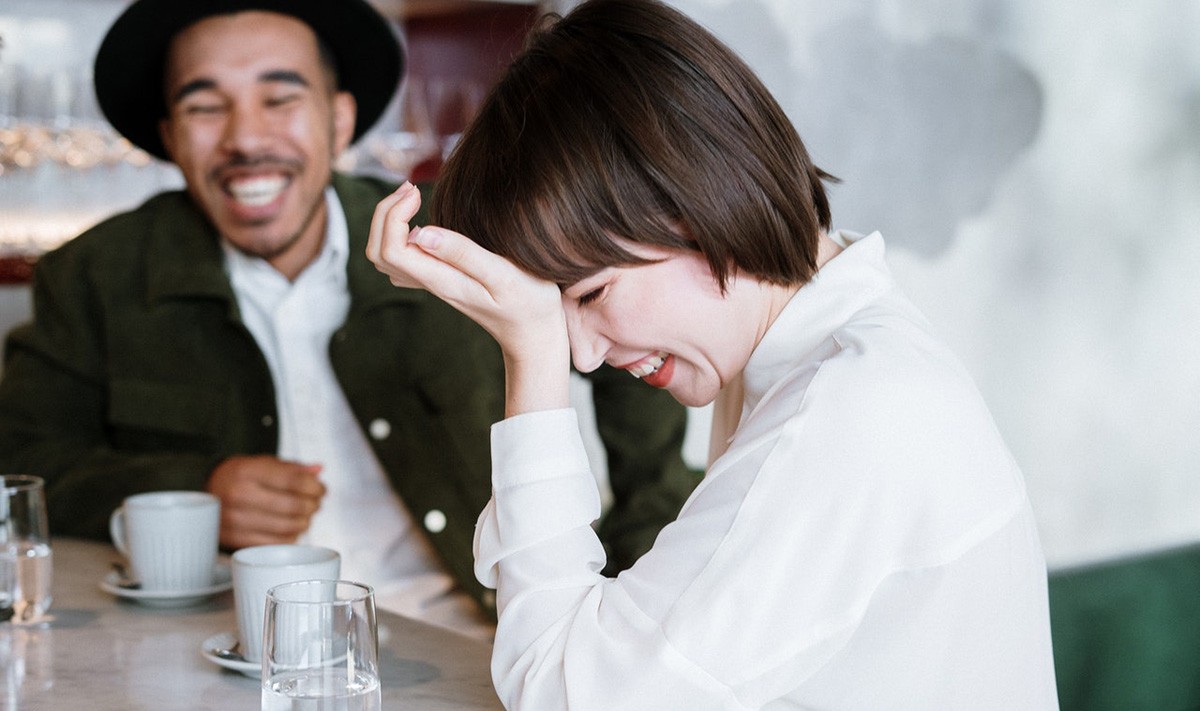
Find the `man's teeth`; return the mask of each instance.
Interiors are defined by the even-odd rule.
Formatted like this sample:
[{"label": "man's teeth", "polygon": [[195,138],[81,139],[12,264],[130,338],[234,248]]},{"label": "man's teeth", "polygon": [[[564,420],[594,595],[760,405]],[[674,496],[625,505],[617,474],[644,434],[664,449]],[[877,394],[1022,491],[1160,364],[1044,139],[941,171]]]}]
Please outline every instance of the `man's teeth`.
[{"label": "man's teeth", "polygon": [[633,367],[629,368],[628,372],[636,378],[643,378],[656,372],[662,366],[668,354],[660,353]]},{"label": "man's teeth", "polygon": [[287,179],[279,176],[273,177],[264,177],[238,181],[230,183],[228,187],[234,199],[243,204],[252,207],[262,206],[270,203],[280,194],[287,184]]}]

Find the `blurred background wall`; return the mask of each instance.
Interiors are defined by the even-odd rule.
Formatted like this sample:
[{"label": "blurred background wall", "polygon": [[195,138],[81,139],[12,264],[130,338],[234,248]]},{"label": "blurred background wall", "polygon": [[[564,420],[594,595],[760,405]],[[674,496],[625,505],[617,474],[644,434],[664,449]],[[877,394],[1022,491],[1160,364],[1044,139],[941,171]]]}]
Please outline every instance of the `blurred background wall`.
[{"label": "blurred background wall", "polygon": [[[798,127],[817,163],[844,181],[832,188],[834,227],[885,235],[889,261],[902,285],[967,363],[1023,469],[1050,563],[1055,568],[1200,540],[1200,282],[1200,120],[1200,4],[1186,0],[1146,0],[1136,3],[1047,3],[1023,0],[669,0],[721,36],[759,73]],[[49,112],[50,121],[65,102],[82,129],[100,120],[93,107],[87,70],[103,30],[124,4],[121,0],[2,0],[0,15],[0,132],[19,110]],[[104,158],[85,170],[50,163],[20,168],[0,162],[0,236],[27,247],[31,240],[50,245],[116,209],[131,207],[153,191],[179,184],[175,170],[111,143]],[[0,329],[28,317],[28,286],[0,286]],[[701,465],[706,445],[706,411],[696,410],[688,457]],[[382,162],[367,140],[343,165],[350,170],[379,170]],[[17,76],[44,87],[38,98],[16,90]],[[384,123],[403,125],[404,107],[399,100]],[[574,2],[559,0],[548,4],[566,10]]]},{"label": "blurred background wall", "polygon": [[1200,540],[1200,187],[1200,4],[1183,0],[1147,0],[1136,3],[1049,3],[1021,0],[670,0],[737,49],[763,79],[795,122],[817,164],[844,180],[832,189],[834,227],[881,232],[889,246],[889,261],[900,282],[967,363],[1023,469],[1050,564],[1060,566]]}]

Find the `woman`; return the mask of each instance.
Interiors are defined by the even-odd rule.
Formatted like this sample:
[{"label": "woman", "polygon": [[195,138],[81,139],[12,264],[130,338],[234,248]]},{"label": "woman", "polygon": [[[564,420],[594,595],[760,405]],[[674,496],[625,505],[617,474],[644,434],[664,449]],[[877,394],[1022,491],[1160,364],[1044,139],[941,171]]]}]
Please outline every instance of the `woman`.
[{"label": "woman", "polygon": [[[969,377],[895,285],[885,268],[882,237],[832,233],[821,173],[770,94],[736,56],[688,18],[653,0],[591,0],[535,36],[498,85],[448,161],[433,207],[434,226],[408,230],[420,196],[407,184],[379,205],[368,254],[397,285],[426,287],[481,324],[501,344],[507,368],[507,418],[492,428],[494,497],[479,519],[475,572],[498,592],[499,622],[492,664],[497,689],[508,708],[549,709],[1056,709],[1044,565],[1022,479]],[[599,515],[599,500],[568,396],[569,357],[584,372],[608,361],[694,407],[716,401],[711,461],[704,480],[649,553],[614,580],[599,576],[605,554],[588,524]]]}]

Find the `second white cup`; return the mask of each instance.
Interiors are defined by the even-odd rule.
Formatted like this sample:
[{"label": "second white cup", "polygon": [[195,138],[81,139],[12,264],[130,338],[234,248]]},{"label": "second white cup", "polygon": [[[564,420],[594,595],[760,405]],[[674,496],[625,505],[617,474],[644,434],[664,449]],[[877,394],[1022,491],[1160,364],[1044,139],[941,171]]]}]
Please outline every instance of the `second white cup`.
[{"label": "second white cup", "polygon": [[264,619],[268,589],[284,583],[308,580],[338,580],[340,573],[340,555],[332,549],[302,544],[280,544],[242,548],[232,555],[232,573],[238,624],[239,651],[244,658],[252,662],[259,662],[262,658]]},{"label": "second white cup", "polygon": [[123,504],[111,514],[109,530],[115,546],[129,559],[133,574],[145,591],[184,591],[201,589],[212,585],[218,547],[220,503],[216,496],[199,491],[165,491],[139,494],[125,498]]}]

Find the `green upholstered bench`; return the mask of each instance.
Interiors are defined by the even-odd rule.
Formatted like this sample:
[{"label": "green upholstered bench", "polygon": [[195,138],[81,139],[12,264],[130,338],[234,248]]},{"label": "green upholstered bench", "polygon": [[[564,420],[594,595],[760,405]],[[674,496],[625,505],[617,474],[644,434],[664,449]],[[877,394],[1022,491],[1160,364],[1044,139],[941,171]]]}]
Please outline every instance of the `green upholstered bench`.
[{"label": "green upholstered bench", "polygon": [[1049,601],[1059,699],[1062,711],[1192,711],[1200,709],[1200,544],[1051,572],[1049,579]]}]

